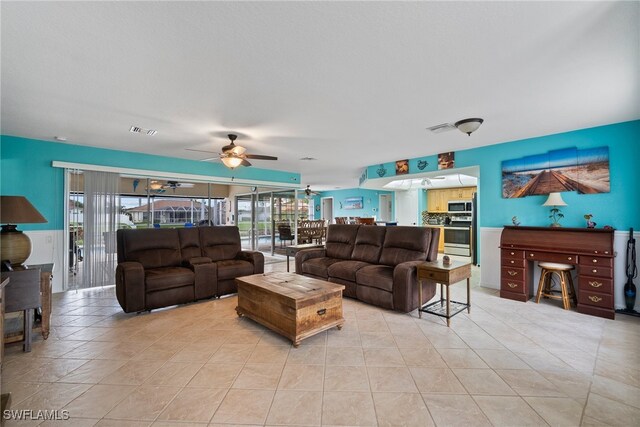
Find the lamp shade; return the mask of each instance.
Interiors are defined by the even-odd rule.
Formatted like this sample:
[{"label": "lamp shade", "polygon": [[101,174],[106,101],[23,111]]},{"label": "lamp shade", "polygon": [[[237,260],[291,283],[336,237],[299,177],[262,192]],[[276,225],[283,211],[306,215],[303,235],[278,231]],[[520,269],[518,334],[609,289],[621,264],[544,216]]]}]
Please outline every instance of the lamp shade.
[{"label": "lamp shade", "polygon": [[23,196],[0,196],[0,223],[5,224],[43,223],[48,222],[29,201]]},{"label": "lamp shade", "polygon": [[242,158],[231,155],[232,156],[227,156],[221,157],[221,160],[223,164],[227,167],[232,169],[239,166],[243,161],[243,159]]},{"label": "lamp shade", "polygon": [[562,198],[560,193],[556,192],[553,192],[549,194],[549,195],[543,206],[567,206],[567,205]]},{"label": "lamp shade", "polygon": [[17,229],[15,224],[32,223],[46,223],[46,220],[24,196],[0,196],[0,223],[4,224],[0,233],[0,258],[3,262],[8,262],[14,267],[20,266],[29,256],[31,252],[31,242],[28,236]]},{"label": "lamp shade", "polygon": [[469,119],[464,119],[456,122],[455,125],[461,132],[465,133],[470,136],[470,134],[478,129],[484,120],[480,118],[467,118]]}]

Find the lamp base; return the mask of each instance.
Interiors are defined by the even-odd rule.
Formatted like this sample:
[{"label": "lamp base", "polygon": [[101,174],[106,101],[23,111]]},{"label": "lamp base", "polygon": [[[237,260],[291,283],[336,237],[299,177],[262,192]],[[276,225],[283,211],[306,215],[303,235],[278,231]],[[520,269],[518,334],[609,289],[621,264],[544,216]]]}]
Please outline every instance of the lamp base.
[{"label": "lamp base", "polygon": [[17,230],[15,225],[8,224],[2,226],[2,230],[0,232],[0,260],[7,261],[13,266],[19,266],[25,262],[31,253],[32,248],[30,238],[21,231]]}]

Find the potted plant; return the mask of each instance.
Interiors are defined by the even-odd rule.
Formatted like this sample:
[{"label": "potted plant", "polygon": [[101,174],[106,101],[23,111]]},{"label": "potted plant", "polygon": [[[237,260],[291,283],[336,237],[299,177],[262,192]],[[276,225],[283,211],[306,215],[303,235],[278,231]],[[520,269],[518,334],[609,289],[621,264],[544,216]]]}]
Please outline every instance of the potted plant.
[{"label": "potted plant", "polygon": [[558,222],[565,216],[561,213],[560,209],[554,206],[551,210],[550,208],[550,213],[549,217],[553,222],[549,225],[552,227],[561,227],[561,224]]},{"label": "potted plant", "polygon": [[591,218],[593,218],[593,215],[591,214],[585,214],[584,217],[587,222],[587,228],[595,228],[596,224],[595,222],[591,221]]}]

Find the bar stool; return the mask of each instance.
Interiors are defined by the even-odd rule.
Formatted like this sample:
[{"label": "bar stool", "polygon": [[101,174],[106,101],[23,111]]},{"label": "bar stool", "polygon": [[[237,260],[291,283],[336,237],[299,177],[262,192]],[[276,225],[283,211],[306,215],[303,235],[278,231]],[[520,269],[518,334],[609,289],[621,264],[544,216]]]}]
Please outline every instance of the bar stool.
[{"label": "bar stool", "polygon": [[[574,269],[573,265],[548,262],[540,262],[541,274],[536,299],[538,304],[542,295],[546,298],[561,299],[565,310],[571,309],[570,299],[577,305],[577,300],[575,290],[570,271]],[[551,281],[553,273],[559,276],[560,282],[560,291],[556,290],[551,290]],[[554,292],[561,292],[560,296],[552,294]],[[567,285],[569,285],[569,290]]]}]

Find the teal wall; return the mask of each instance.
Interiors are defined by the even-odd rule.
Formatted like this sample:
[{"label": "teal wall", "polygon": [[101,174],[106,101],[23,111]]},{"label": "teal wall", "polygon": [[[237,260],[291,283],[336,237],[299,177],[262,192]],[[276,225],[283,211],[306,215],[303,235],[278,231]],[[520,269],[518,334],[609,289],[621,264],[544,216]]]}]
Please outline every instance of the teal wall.
[{"label": "teal wall", "polygon": [[[355,188],[353,189],[343,189],[339,190],[322,192],[314,197],[314,204],[321,206],[321,198],[326,197],[333,197],[334,217],[352,217],[356,216],[361,217],[374,217],[379,218],[379,194],[386,194],[391,195],[392,207],[391,217],[393,221],[395,217],[395,207],[394,192],[373,190]],[[353,197],[363,197],[363,209],[340,209],[340,203],[344,203],[344,200]],[[316,213],[317,218],[320,213]]]},{"label": "teal wall", "polygon": [[59,161],[127,168],[200,175],[228,178],[232,177],[250,180],[279,182],[289,184],[300,182],[300,174],[256,168],[254,167],[231,170],[218,163],[205,162],[159,156],[37,140],[8,136],[0,136],[0,195],[25,195],[49,222],[42,224],[25,224],[18,227],[23,230],[47,230],[64,228],[64,169],[51,167],[52,161]]},{"label": "teal wall", "polygon": [[[455,167],[480,166],[479,194],[479,218],[481,227],[499,227],[511,223],[511,218],[516,215],[523,226],[548,226],[550,222],[548,218],[549,208],[541,206],[548,196],[532,196],[515,199],[502,199],[501,165],[502,161],[564,148],[575,147],[581,149],[602,146],[609,146],[611,193],[591,194],[563,193],[562,197],[568,205],[561,209],[565,216],[561,222],[565,227],[585,227],[583,214],[591,213],[599,227],[610,225],[623,231],[629,228],[640,229],[640,120],[632,121],[498,144],[455,152]],[[409,160],[410,174],[437,170],[437,157],[433,155]],[[378,178],[377,170],[380,164],[367,167],[367,177],[373,181]],[[382,164],[387,170],[386,177],[394,174],[394,162]],[[426,160],[429,164],[423,171],[417,169],[418,160]]]}]

